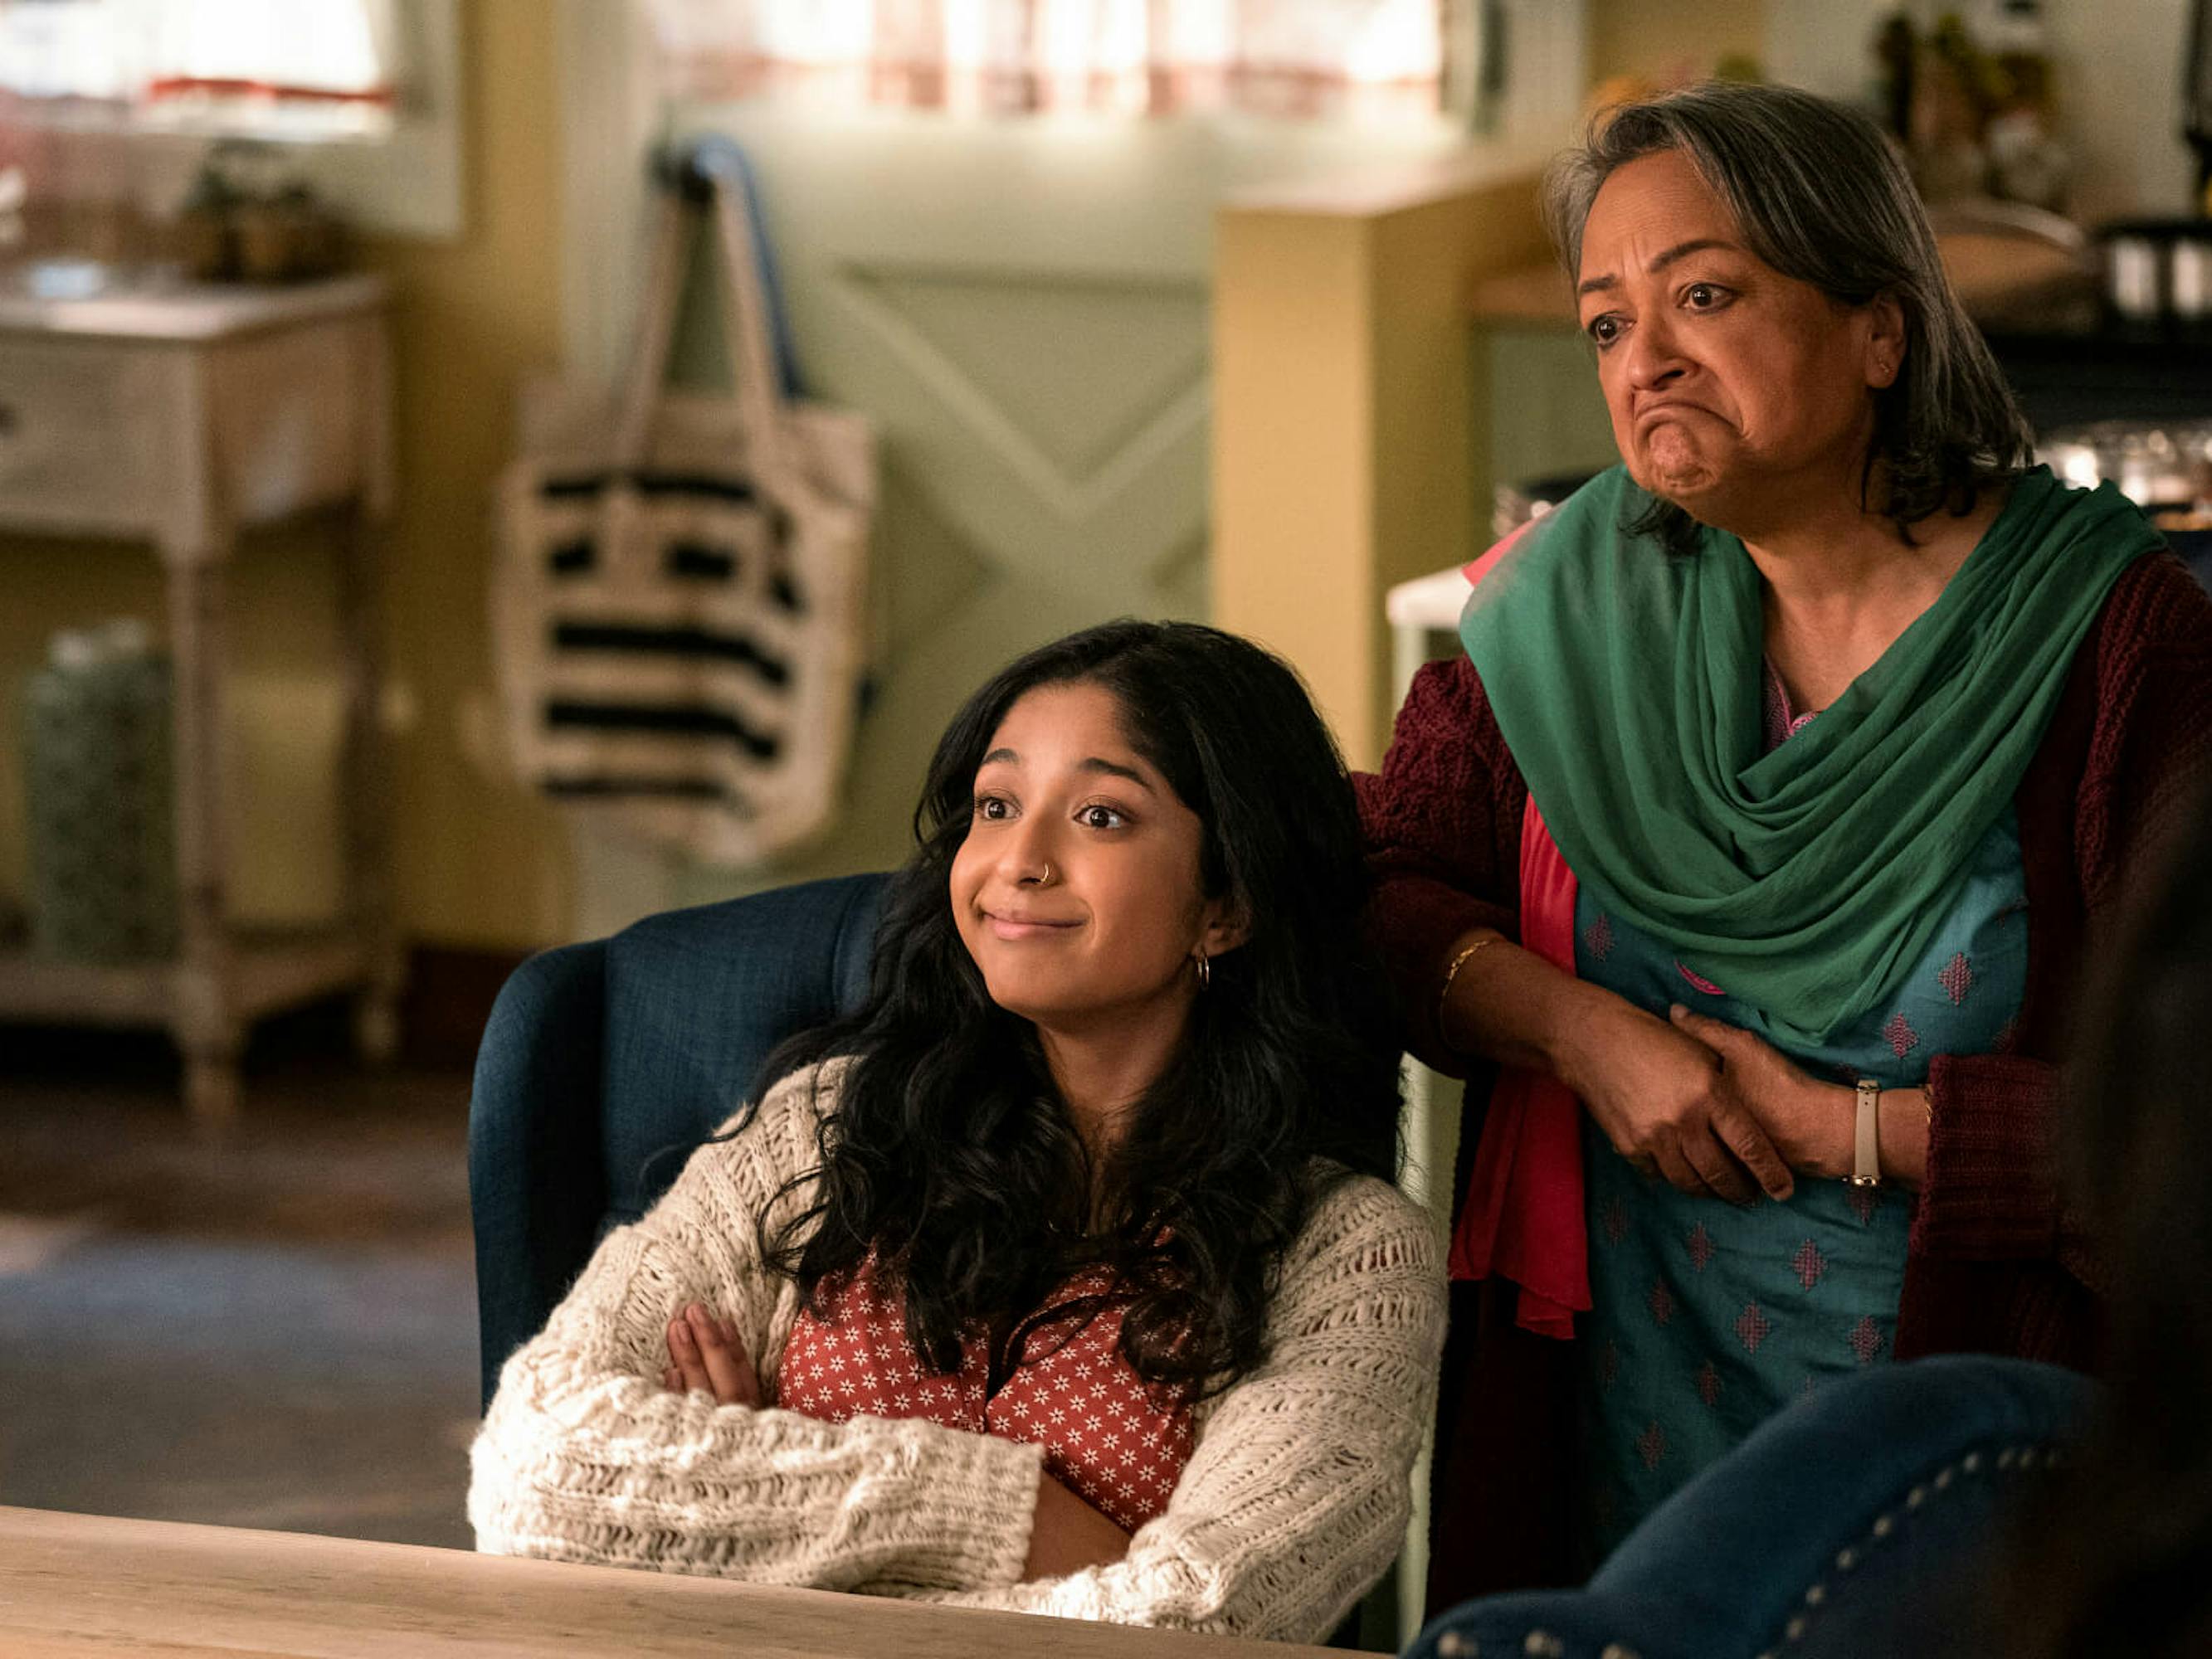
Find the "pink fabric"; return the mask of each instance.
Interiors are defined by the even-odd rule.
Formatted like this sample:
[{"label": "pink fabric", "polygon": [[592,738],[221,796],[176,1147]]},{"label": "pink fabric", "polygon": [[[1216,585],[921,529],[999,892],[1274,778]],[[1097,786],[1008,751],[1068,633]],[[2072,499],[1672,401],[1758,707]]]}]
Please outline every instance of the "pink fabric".
[{"label": "pink fabric", "polygon": [[1500,561],[1534,526],[1537,520],[1532,520],[1516,528],[1494,544],[1480,556],[1462,568],[1462,572],[1472,588],[1479,585]]},{"label": "pink fabric", "polygon": [[[1516,1322],[1532,1332],[1566,1340],[1573,1336],[1572,1314],[1590,1308],[1579,1102],[1563,1083],[1542,1073],[1507,1066],[1493,1089],[1448,1264],[1454,1279],[1475,1279],[1498,1273],[1519,1286]],[[1573,926],[1577,880],[1549,835],[1533,796],[1523,816],[1520,878],[1522,945],[1570,974],[1575,973]]]},{"label": "pink fabric", "polygon": [[[879,1289],[866,1268],[837,1296],[826,1321],[802,1310],[787,1343],[777,1376],[778,1405],[821,1420],[839,1423],[857,1416],[928,1419],[942,1425],[1042,1447],[1047,1471],[1126,1530],[1133,1531],[1164,1510],[1194,1445],[1190,1413],[1159,1407],[1119,1352],[1121,1312],[1109,1308],[1071,1335],[1047,1329],[1030,1338],[1027,1360],[993,1394],[988,1391],[988,1355],[980,1337],[967,1341],[959,1373],[942,1376],[927,1370],[906,1340],[902,1302]],[[1109,1287],[1102,1274],[1078,1277],[1054,1301],[1098,1293]]]},{"label": "pink fabric", "polygon": [[[1572,1314],[1590,1308],[1578,1101],[1563,1083],[1540,1072],[1503,1068],[1493,1089],[1449,1259],[1450,1276],[1463,1280],[1500,1275],[1519,1286],[1516,1322],[1533,1332],[1565,1340],[1573,1335]],[[1573,927],[1577,880],[1553,840],[1532,795],[1523,815],[1519,876],[1521,945],[1572,975],[1576,972]],[[1524,525],[1464,568],[1471,586],[1480,583],[1530,527]]]},{"label": "pink fabric", "polygon": [[1775,750],[1817,717],[1817,710],[1800,714],[1795,711],[1787,690],[1771,661],[1765,663],[1763,708],[1766,750]]}]

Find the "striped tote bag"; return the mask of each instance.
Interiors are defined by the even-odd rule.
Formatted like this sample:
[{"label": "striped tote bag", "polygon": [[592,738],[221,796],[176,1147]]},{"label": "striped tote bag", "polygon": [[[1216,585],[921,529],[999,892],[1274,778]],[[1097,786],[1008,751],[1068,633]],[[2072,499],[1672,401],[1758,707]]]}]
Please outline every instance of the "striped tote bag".
[{"label": "striped tote bag", "polygon": [[[528,389],[522,405],[522,450],[499,482],[500,543],[491,593],[495,655],[510,754],[520,777],[596,825],[725,866],[757,866],[819,835],[834,822],[848,761],[868,642],[867,545],[875,497],[874,435],[864,416],[787,396],[778,356],[782,335],[749,179],[733,145],[709,140],[673,175],[663,197],[643,318],[624,383],[613,398],[556,381]],[[719,242],[723,331],[735,358],[735,392],[724,397],[666,387],[666,361],[696,237],[709,228]]]}]

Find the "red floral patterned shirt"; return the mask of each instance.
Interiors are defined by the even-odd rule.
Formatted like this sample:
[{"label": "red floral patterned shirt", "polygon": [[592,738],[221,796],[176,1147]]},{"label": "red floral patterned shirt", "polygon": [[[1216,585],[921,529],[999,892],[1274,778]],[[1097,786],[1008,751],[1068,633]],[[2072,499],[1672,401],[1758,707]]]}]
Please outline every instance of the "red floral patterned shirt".
[{"label": "red floral patterned shirt", "polygon": [[[822,1420],[838,1423],[856,1416],[926,1419],[946,1426],[1042,1446],[1047,1472],[1127,1530],[1133,1531],[1164,1511],[1192,1450],[1193,1431],[1188,1408],[1163,1409],[1118,1351],[1122,1311],[1110,1306],[1063,1342],[1057,1329],[1033,1337],[1024,1363],[990,1393],[988,1346],[979,1335],[968,1340],[957,1374],[933,1372],[907,1340],[902,1299],[879,1290],[866,1267],[838,1295],[823,1320],[802,1309],[787,1346],[776,1380],[779,1405]],[[1069,1280],[1054,1302],[1101,1293],[1109,1287],[1103,1269]]]}]

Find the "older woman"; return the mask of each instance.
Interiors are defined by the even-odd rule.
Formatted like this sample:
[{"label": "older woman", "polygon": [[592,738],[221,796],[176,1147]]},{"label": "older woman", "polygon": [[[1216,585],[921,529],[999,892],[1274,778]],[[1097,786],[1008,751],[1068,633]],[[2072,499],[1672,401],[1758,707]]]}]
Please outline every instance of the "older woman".
[{"label": "older woman", "polygon": [[[1473,568],[1462,659],[1421,672],[1379,776],[1361,780],[1378,926],[1426,1060],[1455,1074],[1503,1067],[1473,1146],[1453,1249],[1461,1301],[1447,1376],[1437,1595],[1569,1570],[1527,1553],[1547,1505],[1586,1565],[1683,1480],[1821,1378],[1893,1357],[1969,1349],[2089,1364],[2097,1317],[2091,1254],[2051,1190],[2055,1075],[2080,952],[2105,921],[2129,862],[2212,753],[2212,605],[2117,491],[2070,491],[2028,462],[2026,424],[1948,284],[1907,176],[1871,122],[1808,94],[1711,84],[1616,111],[1552,172],[1548,203],[1625,463]],[[1550,1422],[1578,1454],[1562,1457],[1528,1426]]]}]

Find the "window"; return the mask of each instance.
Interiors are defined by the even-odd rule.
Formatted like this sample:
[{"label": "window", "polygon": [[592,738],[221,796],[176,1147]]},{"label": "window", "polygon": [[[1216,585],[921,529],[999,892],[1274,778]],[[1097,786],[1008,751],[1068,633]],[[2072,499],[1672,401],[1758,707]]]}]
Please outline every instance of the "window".
[{"label": "window", "polygon": [[652,18],[664,86],[678,96],[707,101],[772,93],[848,107],[872,105],[1013,115],[1067,110],[1130,114],[1165,114],[1192,108],[1229,108],[1293,118],[1335,113],[1436,115],[1444,77],[1449,0],[642,0]]},{"label": "window", "polygon": [[393,0],[0,0],[0,86],[14,97],[48,106],[30,118],[192,129],[276,137],[380,135],[390,130],[399,76],[398,18]]},{"label": "window", "polygon": [[[120,138],[193,156],[210,138],[243,137],[295,146],[291,168],[361,226],[441,238],[461,231],[457,0],[0,0],[0,141],[8,128],[46,135],[49,158],[75,134]],[[131,166],[132,175],[175,173],[176,167]]]}]

